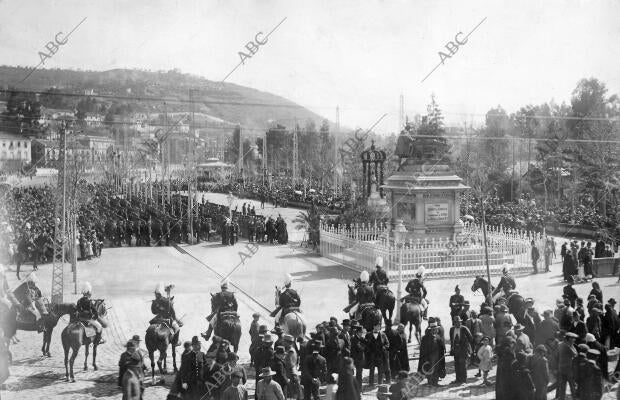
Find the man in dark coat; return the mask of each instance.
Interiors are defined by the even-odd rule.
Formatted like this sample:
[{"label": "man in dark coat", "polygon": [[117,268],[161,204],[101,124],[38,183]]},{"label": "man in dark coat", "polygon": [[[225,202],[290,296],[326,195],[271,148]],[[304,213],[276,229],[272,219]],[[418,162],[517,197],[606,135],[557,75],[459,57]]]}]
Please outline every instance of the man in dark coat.
[{"label": "man in dark coat", "polygon": [[549,374],[548,361],[546,357],[547,351],[545,345],[540,344],[536,348],[533,356],[530,360],[529,365],[535,388],[535,393],[534,400],[547,400],[547,388],[549,381]]},{"label": "man in dark coat", "polygon": [[183,355],[181,359],[181,366],[179,370],[179,373],[181,385],[181,393],[183,394],[183,398],[195,399],[199,399],[203,396],[204,389],[203,370],[205,362],[204,353],[201,352],[201,345],[197,336],[193,336],[191,344],[193,350]]},{"label": "man in dark coat", "polygon": [[284,359],[286,354],[283,346],[276,346],[275,351],[274,357],[268,365],[275,374],[272,379],[279,384],[283,392],[283,393],[287,393],[287,388],[289,381],[287,376],[285,363]]},{"label": "man in dark coat", "polygon": [[224,376],[221,364],[216,362],[216,354],[213,352],[209,352],[204,355],[204,363],[202,377],[205,387],[204,391],[205,391],[211,396],[217,397],[225,389],[222,385]]},{"label": "man in dark coat", "polygon": [[556,399],[561,400],[565,400],[566,386],[567,382],[571,390],[571,395],[575,396],[576,390],[576,385],[574,377],[573,363],[573,359],[578,355],[574,345],[577,338],[577,335],[571,332],[566,333],[564,341],[559,344],[558,351],[558,378],[556,393]]},{"label": "man in dark coat", "polygon": [[356,372],[356,379],[361,385],[362,381],[362,375],[364,367],[366,363],[365,357],[366,349],[366,342],[364,328],[356,324],[353,328],[353,332],[354,334],[351,340],[351,356],[354,361]]},{"label": "man in dark coat", "polygon": [[369,379],[369,385],[374,385],[375,367],[378,371],[378,384],[382,384],[384,374],[388,383],[391,379],[390,375],[389,356],[389,342],[384,332],[380,331],[380,325],[376,325],[373,329],[374,330],[366,335],[366,358],[370,372]]},{"label": "man in dark coat", "polygon": [[443,340],[438,335],[437,323],[433,321],[434,322],[429,322],[429,326],[421,340],[420,349],[420,357],[418,365],[418,371],[424,374],[428,378],[428,383],[432,386],[439,386],[438,379],[445,377],[445,345]]},{"label": "man in dark coat", "polygon": [[582,395],[581,399],[588,400],[601,400],[603,393],[603,372],[596,362],[596,361],[600,356],[600,352],[595,349],[589,349],[587,355],[587,360],[584,366],[583,371],[584,378],[582,382]]},{"label": "man in dark coat", "polygon": [[568,299],[571,307],[575,308],[578,296],[574,288],[573,289],[574,280],[572,276],[570,276],[567,281],[567,285],[563,288],[563,298]]},{"label": "man in dark coat", "polygon": [[572,250],[568,249],[564,258],[563,265],[563,277],[564,281],[568,281],[569,277],[577,275],[577,266],[574,259]]},{"label": "man in dark coat", "polygon": [[451,318],[453,318],[461,313],[464,303],[464,297],[460,293],[460,289],[457,284],[454,290],[455,294],[451,296],[449,300],[450,314]]},{"label": "man in dark coat", "polygon": [[497,366],[495,390],[496,398],[498,400],[506,400],[511,399],[518,400],[514,391],[514,372],[512,364],[515,360],[515,355],[514,350],[516,343],[515,339],[504,336],[496,347],[496,351],[498,359]]},{"label": "man in dark coat", "polygon": [[338,332],[336,326],[331,326],[329,329],[329,334],[326,340],[324,351],[324,355],[326,359],[328,373],[338,373],[340,369],[340,363],[342,356],[342,350],[344,345],[344,341],[338,337]]},{"label": "man in dark coat", "polygon": [[543,345],[547,343],[547,340],[553,339],[559,329],[558,323],[553,317],[553,312],[550,310],[545,310],[543,313],[543,321],[537,326],[535,336],[535,345]]},{"label": "man in dark coat", "polygon": [[319,349],[314,349],[311,354],[306,356],[303,362],[304,366],[302,372],[301,382],[304,387],[304,399],[307,400],[313,399],[314,400],[319,400],[319,388],[322,382],[326,382],[327,373],[326,360],[319,354]]},{"label": "man in dark coat", "polygon": [[587,333],[587,329],[584,322],[580,320],[577,313],[573,312],[572,321],[568,331],[573,333],[577,335],[576,344],[585,343],[585,337]]},{"label": "man in dark coat", "polygon": [[460,317],[456,316],[453,319],[453,327],[451,327],[449,332],[451,347],[450,353],[454,358],[456,376],[456,380],[452,383],[461,384],[466,383],[467,375],[467,360],[472,351],[471,347],[471,343],[473,339],[472,336],[467,327],[461,325],[461,321]]}]

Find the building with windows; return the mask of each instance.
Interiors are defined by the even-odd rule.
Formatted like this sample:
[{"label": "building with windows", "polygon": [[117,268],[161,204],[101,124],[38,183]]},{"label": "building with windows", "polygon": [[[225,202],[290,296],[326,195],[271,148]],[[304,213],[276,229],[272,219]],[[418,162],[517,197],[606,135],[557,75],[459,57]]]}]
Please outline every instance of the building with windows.
[{"label": "building with windows", "polygon": [[0,131],[0,162],[4,163],[10,161],[17,162],[30,163],[31,159],[31,139],[22,135],[5,132]]}]

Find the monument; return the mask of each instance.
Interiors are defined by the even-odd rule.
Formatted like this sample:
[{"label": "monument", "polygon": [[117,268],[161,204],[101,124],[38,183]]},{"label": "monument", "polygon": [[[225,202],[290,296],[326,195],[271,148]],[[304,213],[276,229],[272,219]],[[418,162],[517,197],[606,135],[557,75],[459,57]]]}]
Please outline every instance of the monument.
[{"label": "monument", "polygon": [[439,136],[435,138],[418,137],[407,128],[399,135],[395,153],[399,158],[399,166],[396,172],[388,178],[386,184],[382,186],[391,201],[391,207],[392,227],[397,220],[402,220],[407,230],[405,239],[448,238],[454,239],[454,236],[462,231],[463,224],[460,218],[460,206],[461,194],[469,189],[453,171],[448,156],[449,150],[445,139]]}]

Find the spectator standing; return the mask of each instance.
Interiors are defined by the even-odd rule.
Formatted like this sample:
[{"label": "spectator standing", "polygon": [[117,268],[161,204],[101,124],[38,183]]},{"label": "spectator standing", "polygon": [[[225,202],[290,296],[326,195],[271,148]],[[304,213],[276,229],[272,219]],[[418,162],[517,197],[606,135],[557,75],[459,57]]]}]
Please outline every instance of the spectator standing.
[{"label": "spectator standing", "polygon": [[547,389],[549,381],[549,372],[548,361],[546,357],[547,350],[545,346],[541,344],[536,347],[534,354],[530,361],[530,369],[535,389],[534,400],[547,400]]},{"label": "spectator standing", "polygon": [[453,322],[453,327],[449,330],[451,347],[450,353],[454,358],[456,377],[455,381],[452,383],[461,384],[465,384],[467,376],[467,360],[472,351],[471,344],[473,340],[472,336],[467,327],[461,325],[461,319],[458,317],[454,317]]},{"label": "spectator standing", "polygon": [[532,249],[531,247],[531,259],[534,272],[536,275],[538,273],[538,269],[537,265],[540,257],[540,253],[535,241],[533,239],[531,242]]},{"label": "spectator standing", "polygon": [[488,336],[483,337],[481,345],[477,352],[477,354],[479,361],[479,369],[482,373],[483,381],[482,385],[489,386],[493,384],[488,380],[488,374],[492,367],[492,360],[493,352],[492,348],[490,344],[490,337]]}]

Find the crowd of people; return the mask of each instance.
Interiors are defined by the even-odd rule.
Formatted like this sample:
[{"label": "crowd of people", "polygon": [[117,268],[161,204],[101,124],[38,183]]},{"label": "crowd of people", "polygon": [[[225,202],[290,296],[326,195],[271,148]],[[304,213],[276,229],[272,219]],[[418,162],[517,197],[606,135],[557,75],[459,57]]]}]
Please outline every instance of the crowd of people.
[{"label": "crowd of people", "polygon": [[[241,210],[231,210],[227,207],[196,198],[190,221],[188,214],[188,200],[186,195],[173,194],[167,200],[163,187],[156,187],[152,196],[120,194],[110,185],[89,183],[85,181],[79,183],[78,196],[82,201],[76,212],[76,252],[78,261],[101,256],[103,247],[138,246],[169,246],[171,242],[182,243],[209,241],[215,236],[221,236],[223,244],[235,244],[241,237],[250,238],[254,241],[285,244],[289,241],[286,223],[279,215],[275,218],[258,214],[255,209],[244,204]],[[21,264],[32,261],[33,269],[37,269],[39,263],[51,262],[54,250],[55,217],[54,190],[51,186],[10,188],[2,195],[5,200],[0,208],[0,262],[17,265],[17,275],[20,280]],[[68,260],[71,254],[65,254]]]}]

